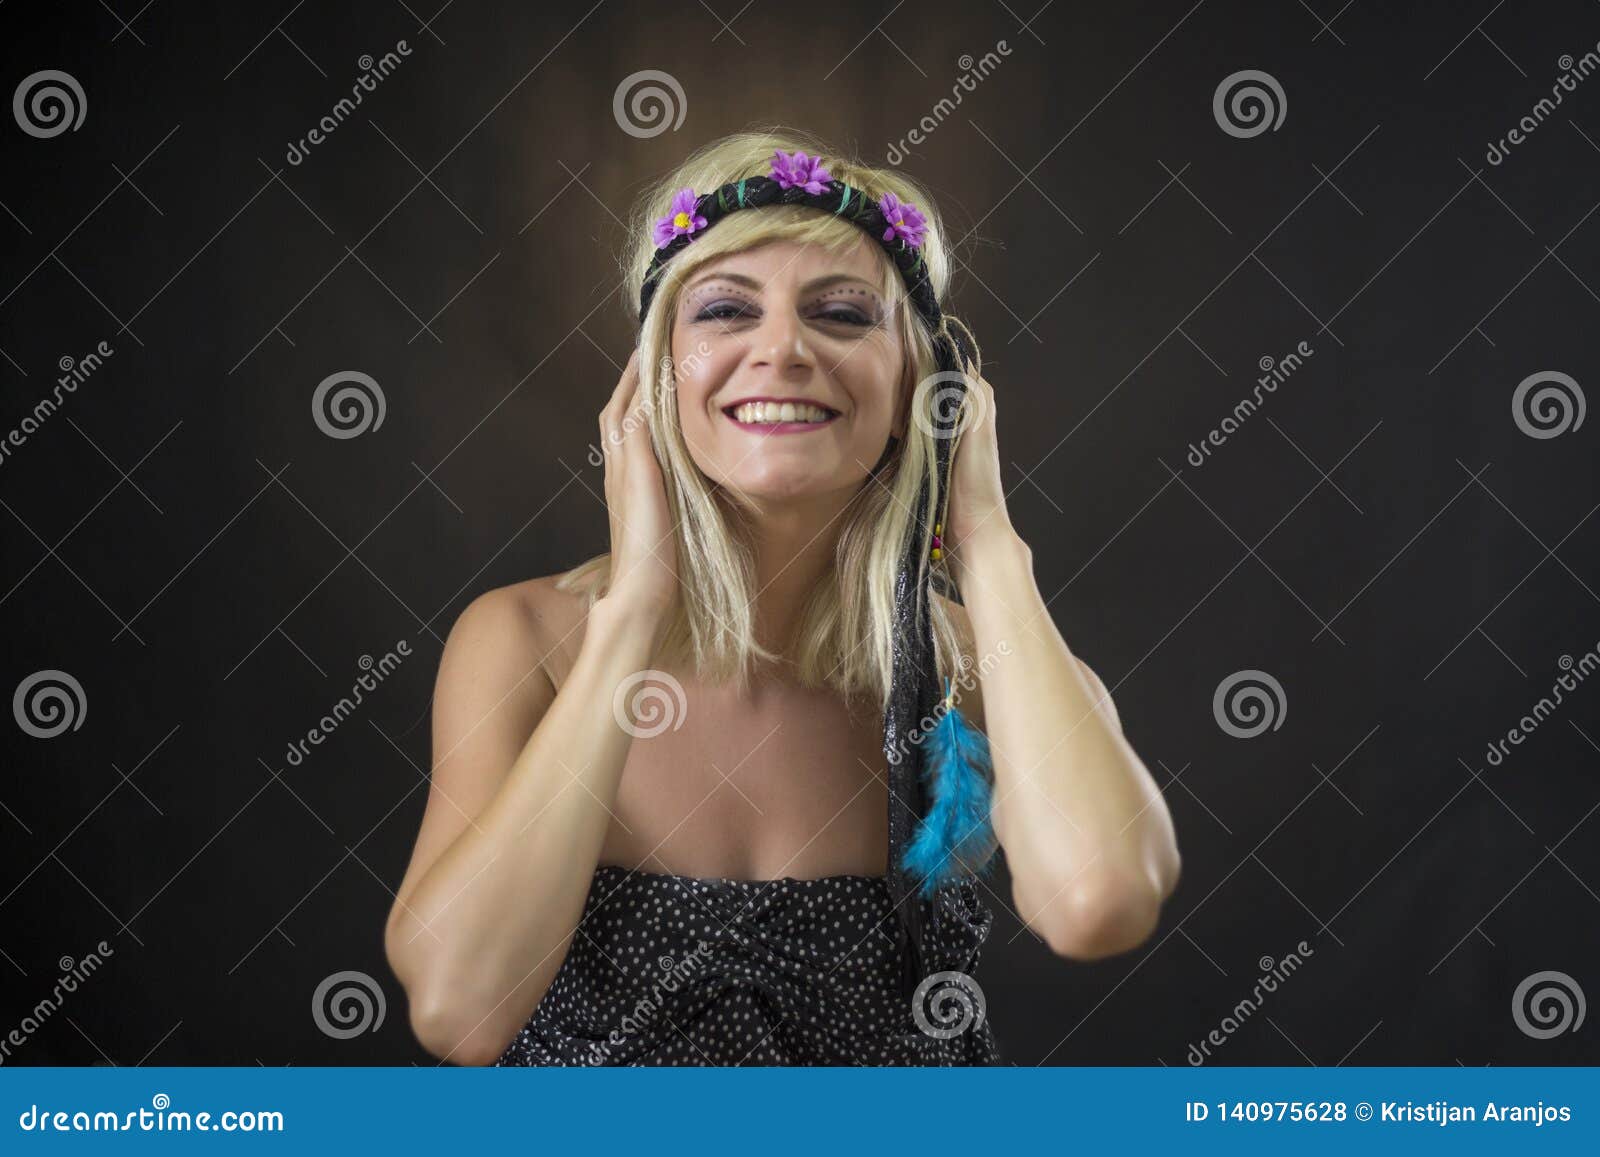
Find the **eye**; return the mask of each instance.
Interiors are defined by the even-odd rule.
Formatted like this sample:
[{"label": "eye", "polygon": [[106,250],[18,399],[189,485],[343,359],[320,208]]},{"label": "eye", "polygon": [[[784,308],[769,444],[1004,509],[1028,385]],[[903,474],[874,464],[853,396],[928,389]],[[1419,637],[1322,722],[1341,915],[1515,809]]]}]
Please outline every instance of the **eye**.
[{"label": "eye", "polygon": [[851,325],[865,327],[874,324],[873,320],[858,308],[846,306],[847,307],[831,309],[818,315],[824,320],[840,322]]},{"label": "eye", "polygon": [[697,314],[695,320],[733,320],[743,317],[750,316],[743,303],[729,300],[723,300],[708,304]]}]

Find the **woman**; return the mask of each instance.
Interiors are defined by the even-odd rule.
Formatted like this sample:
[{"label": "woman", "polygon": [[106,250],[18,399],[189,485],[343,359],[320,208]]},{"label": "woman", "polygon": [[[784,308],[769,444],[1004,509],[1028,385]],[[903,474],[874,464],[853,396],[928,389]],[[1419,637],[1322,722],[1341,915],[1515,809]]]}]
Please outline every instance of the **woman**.
[{"label": "woman", "polygon": [[[1126,951],[1147,939],[1180,872],[1171,820],[1153,780],[1126,741],[1104,685],[1057,634],[1003,500],[993,392],[937,307],[950,277],[945,238],[927,192],[896,172],[872,169],[797,133],[742,132],[702,148],[641,201],[625,283],[642,316],[639,343],[599,420],[612,551],[569,572],[487,592],[466,608],[447,640],[435,689],[433,789],[385,939],[420,1041],[443,1060],[485,1064],[989,1064],[1000,1056],[973,972],[990,923],[987,849],[1004,847],[1018,916],[1060,956],[1087,961]],[[922,792],[976,805],[969,842],[945,841],[912,880],[903,857],[911,821],[933,831]],[[918,666],[905,657],[913,606],[943,689],[947,725],[904,726]],[[923,550],[917,590],[937,571],[962,597],[915,599],[902,559]],[[959,440],[936,406],[959,376]]]}]

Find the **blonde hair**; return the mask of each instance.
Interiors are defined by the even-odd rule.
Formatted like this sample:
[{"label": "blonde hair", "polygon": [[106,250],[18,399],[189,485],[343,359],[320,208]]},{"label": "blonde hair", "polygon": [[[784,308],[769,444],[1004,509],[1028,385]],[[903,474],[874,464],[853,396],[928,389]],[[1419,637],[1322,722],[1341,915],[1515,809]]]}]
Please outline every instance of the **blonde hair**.
[{"label": "blonde hair", "polygon": [[[680,594],[657,661],[687,664],[699,677],[747,689],[755,664],[785,659],[755,640],[755,550],[739,497],[710,482],[690,457],[673,400],[672,330],[680,292],[695,270],[712,261],[771,241],[793,241],[843,253],[867,238],[860,226],[804,205],[772,205],[729,214],[666,263],[639,338],[639,408],[646,414],[674,520]],[[791,645],[795,675],[805,687],[829,687],[848,699],[870,697],[882,708],[888,703],[892,672],[895,581],[902,553],[917,529],[912,512],[926,479],[929,504],[922,517],[932,527],[936,484],[932,423],[911,419],[897,449],[878,465],[842,513],[834,561],[806,598]],[[636,315],[641,285],[655,250],[651,224],[669,211],[675,191],[687,187],[703,194],[732,181],[767,173],[775,149],[822,157],[831,176],[878,199],[886,192],[916,205],[928,220],[921,248],[933,289],[942,303],[950,280],[949,255],[940,217],[927,190],[897,171],[872,167],[801,131],[769,127],[732,134],[704,145],[641,195],[631,215],[623,281],[629,312]],[[930,334],[908,299],[904,281],[882,246],[869,242],[878,259],[885,298],[893,302],[906,359],[900,386],[912,386],[911,413],[926,412],[939,383],[926,380],[938,368]],[[933,599],[929,608],[940,674],[966,670],[965,643],[942,599]],[[608,588],[610,555],[602,553],[561,576],[557,588],[582,594],[590,605]],[[980,373],[976,342],[970,341],[974,359],[967,372]],[[925,590],[925,573],[917,574],[918,592]]]}]

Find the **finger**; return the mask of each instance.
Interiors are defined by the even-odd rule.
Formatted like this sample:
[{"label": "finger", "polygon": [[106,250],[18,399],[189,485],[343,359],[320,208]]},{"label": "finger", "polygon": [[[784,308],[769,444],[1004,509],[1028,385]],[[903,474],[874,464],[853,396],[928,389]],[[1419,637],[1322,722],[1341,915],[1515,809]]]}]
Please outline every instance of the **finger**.
[{"label": "finger", "polygon": [[623,416],[637,385],[638,351],[635,347],[607,403],[600,413],[599,422],[603,454],[608,454],[618,447]]}]

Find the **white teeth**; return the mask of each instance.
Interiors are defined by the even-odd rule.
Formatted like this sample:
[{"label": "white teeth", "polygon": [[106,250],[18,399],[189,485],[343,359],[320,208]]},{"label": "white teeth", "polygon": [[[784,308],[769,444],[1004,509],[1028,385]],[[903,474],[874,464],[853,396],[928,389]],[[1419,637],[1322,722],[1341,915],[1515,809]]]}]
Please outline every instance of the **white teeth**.
[{"label": "white teeth", "polygon": [[808,404],[759,402],[742,404],[732,411],[736,421],[747,424],[769,424],[800,421],[818,423],[827,421],[830,415],[826,410]]}]

